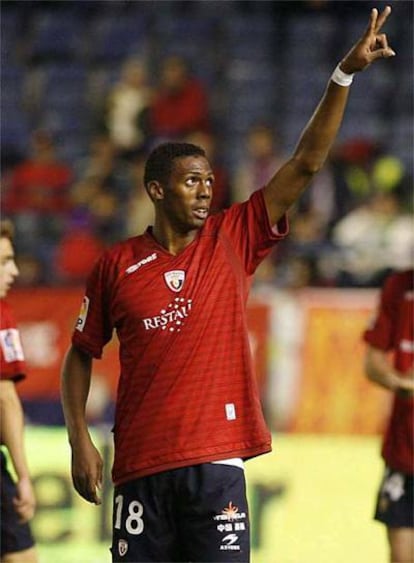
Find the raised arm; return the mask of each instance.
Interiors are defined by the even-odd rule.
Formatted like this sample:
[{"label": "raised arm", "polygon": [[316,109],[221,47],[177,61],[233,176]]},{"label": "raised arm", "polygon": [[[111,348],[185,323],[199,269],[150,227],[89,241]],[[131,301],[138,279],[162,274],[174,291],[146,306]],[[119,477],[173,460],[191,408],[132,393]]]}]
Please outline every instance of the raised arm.
[{"label": "raised arm", "polygon": [[97,490],[101,488],[102,480],[103,461],[91,438],[88,428],[85,410],[90,387],[92,367],[92,357],[73,345],[67,352],[63,365],[61,379],[61,396],[64,414],[70,443],[72,450],[72,478],[75,489],[85,500],[97,504],[101,503]]},{"label": "raised arm", "polygon": [[[386,35],[379,32],[392,10],[388,5],[380,15],[376,9],[372,10],[367,28],[364,34],[343,59],[330,79],[324,94],[314,113],[303,130],[293,155],[276,173],[265,188],[264,196],[268,213],[271,223],[275,224],[291,205],[295,202],[314,176],[322,167],[336,136],[342,120],[347,101],[350,83],[354,73],[362,71],[379,58],[388,58],[395,55],[394,51],[388,46]],[[337,81],[345,85],[348,81],[348,86],[338,84]]]}]

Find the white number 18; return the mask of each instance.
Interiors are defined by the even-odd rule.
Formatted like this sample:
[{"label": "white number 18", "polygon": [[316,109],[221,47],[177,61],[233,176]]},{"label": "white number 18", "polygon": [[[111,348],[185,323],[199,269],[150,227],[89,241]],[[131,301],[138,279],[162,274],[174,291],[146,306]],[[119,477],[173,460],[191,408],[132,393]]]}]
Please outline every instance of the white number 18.
[{"label": "white number 18", "polygon": [[[127,532],[134,535],[138,535],[142,533],[144,529],[144,522],[142,518],[143,512],[143,505],[138,501],[130,501],[128,508],[128,516],[125,522],[125,527]],[[123,495],[118,495],[115,499],[116,511],[116,515],[114,527],[117,529],[121,529],[122,512],[124,499]]]}]

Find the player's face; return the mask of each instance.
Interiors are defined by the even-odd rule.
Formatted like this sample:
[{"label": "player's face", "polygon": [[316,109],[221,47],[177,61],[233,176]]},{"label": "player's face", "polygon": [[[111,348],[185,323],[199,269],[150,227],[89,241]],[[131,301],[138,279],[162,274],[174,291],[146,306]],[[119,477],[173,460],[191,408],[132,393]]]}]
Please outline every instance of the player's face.
[{"label": "player's face", "polygon": [[204,223],[208,215],[212,196],[212,190],[214,182],[214,176],[209,163],[205,157],[199,156],[189,156],[175,159],[167,187],[164,190],[165,213],[171,221],[180,232],[187,232],[201,227]]},{"label": "player's face", "polygon": [[18,270],[15,261],[13,248],[11,242],[8,238],[1,237],[0,240],[0,298],[4,298],[18,274]]}]

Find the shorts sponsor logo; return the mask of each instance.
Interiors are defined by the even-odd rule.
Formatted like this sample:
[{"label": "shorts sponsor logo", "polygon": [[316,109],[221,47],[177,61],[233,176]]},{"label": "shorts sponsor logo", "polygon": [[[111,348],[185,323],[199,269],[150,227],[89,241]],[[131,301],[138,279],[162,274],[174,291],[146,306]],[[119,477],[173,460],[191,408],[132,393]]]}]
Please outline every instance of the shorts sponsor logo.
[{"label": "shorts sponsor logo", "polygon": [[220,548],[220,550],[225,551],[229,550],[236,551],[240,551],[240,545],[239,545],[235,543],[239,540],[237,535],[232,533],[233,534],[229,534],[222,538]]},{"label": "shorts sponsor logo", "polygon": [[157,259],[157,255],[155,252],[150,255],[146,257],[134,264],[130,266],[125,270],[127,274],[131,274],[138,270],[139,269],[144,265]]},{"label": "shorts sponsor logo", "polygon": [[81,307],[80,311],[79,316],[76,323],[76,330],[83,332],[84,327],[86,322],[89,306],[90,301],[88,297],[84,296]]},{"label": "shorts sponsor logo", "polygon": [[403,496],[405,492],[404,485],[404,475],[400,473],[396,472],[387,477],[386,478],[382,487],[382,495],[388,495],[391,501],[397,501]]},{"label": "shorts sponsor logo", "polygon": [[247,514],[244,512],[240,513],[238,507],[233,505],[232,501],[230,501],[227,507],[223,509],[221,514],[218,514],[213,517],[214,520],[219,521],[231,521],[245,519]]},{"label": "shorts sponsor logo", "polygon": [[176,297],[173,301],[169,303],[167,307],[162,309],[158,315],[142,319],[146,331],[161,328],[161,330],[167,330],[170,332],[180,331],[186,319],[189,315],[192,307],[192,300],[183,298]]},{"label": "shorts sponsor logo", "polygon": [[128,550],[128,543],[126,540],[122,539],[120,539],[118,543],[118,550],[120,557],[125,556]]},{"label": "shorts sponsor logo", "polygon": [[11,329],[0,330],[0,344],[3,354],[5,362],[10,363],[18,361],[24,361],[24,356],[23,351],[18,330],[14,328],[9,328]]},{"label": "shorts sponsor logo", "polygon": [[185,270],[175,270],[164,273],[164,278],[168,288],[175,292],[180,292],[183,287],[185,279]]}]

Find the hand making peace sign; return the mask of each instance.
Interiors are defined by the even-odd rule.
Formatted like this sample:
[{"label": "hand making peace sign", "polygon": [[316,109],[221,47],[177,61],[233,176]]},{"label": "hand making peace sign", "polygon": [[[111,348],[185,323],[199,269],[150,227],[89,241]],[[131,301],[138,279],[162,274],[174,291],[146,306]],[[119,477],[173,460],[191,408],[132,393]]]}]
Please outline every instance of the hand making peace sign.
[{"label": "hand making peace sign", "polygon": [[361,38],[352,48],[343,59],[340,64],[341,70],[347,74],[352,74],[363,70],[373,62],[380,58],[389,58],[396,54],[388,45],[387,37],[385,33],[380,33],[381,29],[391,12],[391,7],[387,5],[381,14],[375,8],[371,10],[370,19],[365,32]]}]

